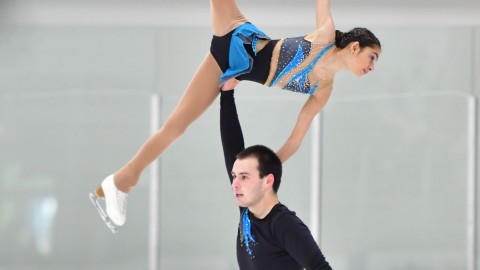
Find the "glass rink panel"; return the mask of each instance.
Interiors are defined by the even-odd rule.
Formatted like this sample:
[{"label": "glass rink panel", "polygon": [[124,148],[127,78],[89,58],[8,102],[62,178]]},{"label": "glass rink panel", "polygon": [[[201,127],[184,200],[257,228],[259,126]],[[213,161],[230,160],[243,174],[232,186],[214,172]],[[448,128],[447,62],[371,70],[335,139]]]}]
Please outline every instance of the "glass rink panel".
[{"label": "glass rink panel", "polygon": [[474,187],[473,160],[475,133],[474,123],[475,115],[475,100],[468,95],[446,94],[405,95],[339,99],[328,107],[324,115],[323,170],[322,241],[326,254],[339,269],[371,270],[380,269],[446,269],[467,269],[467,254],[471,252],[471,221],[467,218],[472,212],[474,205],[468,200]]},{"label": "glass rink panel", "polygon": [[119,235],[114,235],[108,230],[90,201],[87,194],[94,191],[103,178],[122,165],[130,158],[149,133],[150,117],[150,94],[125,94],[105,91],[92,94],[46,94],[4,95],[0,97],[0,269],[147,269],[148,209],[147,182],[143,181],[135,190],[128,208],[131,218]]}]

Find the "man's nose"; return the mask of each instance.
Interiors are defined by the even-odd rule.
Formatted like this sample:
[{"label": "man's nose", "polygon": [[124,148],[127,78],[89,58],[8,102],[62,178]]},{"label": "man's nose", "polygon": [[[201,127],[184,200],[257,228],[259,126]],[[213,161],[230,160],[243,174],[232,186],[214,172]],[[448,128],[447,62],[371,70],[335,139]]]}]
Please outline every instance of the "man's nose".
[{"label": "man's nose", "polygon": [[232,187],[234,190],[238,189],[239,185],[238,184],[238,180],[237,182],[235,177],[232,182]]}]

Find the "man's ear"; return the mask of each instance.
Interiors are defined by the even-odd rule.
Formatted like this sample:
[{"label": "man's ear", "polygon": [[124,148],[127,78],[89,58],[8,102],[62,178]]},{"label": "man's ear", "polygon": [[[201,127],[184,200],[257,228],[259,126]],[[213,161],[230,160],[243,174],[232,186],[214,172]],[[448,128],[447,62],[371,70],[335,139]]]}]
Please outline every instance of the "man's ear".
[{"label": "man's ear", "polygon": [[265,178],[265,183],[266,187],[273,187],[274,181],[275,181],[274,176],[273,174],[267,174],[269,175],[265,176],[266,180]]}]

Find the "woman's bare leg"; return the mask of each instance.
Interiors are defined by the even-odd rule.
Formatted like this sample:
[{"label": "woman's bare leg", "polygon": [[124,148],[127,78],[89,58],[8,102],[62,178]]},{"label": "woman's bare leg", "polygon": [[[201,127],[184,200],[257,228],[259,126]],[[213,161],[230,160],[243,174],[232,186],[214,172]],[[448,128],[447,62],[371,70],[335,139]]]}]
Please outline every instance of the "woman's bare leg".
[{"label": "woman's bare leg", "polygon": [[247,22],[247,20],[241,12],[238,7],[235,0],[210,0],[212,27],[213,35],[218,36],[222,36],[228,33],[243,23]]},{"label": "woman's bare leg", "polygon": [[123,192],[129,192],[132,187],[136,185],[143,170],[160,155],[164,152],[166,148],[182,134],[192,122],[196,120],[211,104],[215,99],[219,93],[219,79],[221,75],[221,71],[212,55],[208,53],[191,80],[178,104],[160,130],[159,130],[146,141],[134,157],[123,167],[115,173],[114,179],[116,187]]},{"label": "woman's bare leg", "polygon": [[[133,158],[119,170],[105,179],[97,190],[95,195],[90,193],[90,198],[108,227],[115,233],[125,223],[126,215],[127,194],[137,183],[143,170],[167,149],[169,145],[185,132],[189,125],[199,117],[212,103],[219,93],[221,70],[213,56],[209,52],[197,70],[177,106],[162,127],[146,141]],[[211,0],[212,22],[213,34],[219,36],[224,35],[247,21],[240,12],[234,0]],[[97,197],[105,198],[105,207],[100,206]]]},{"label": "woman's bare leg", "polygon": [[[124,192],[129,192],[137,183],[143,170],[160,155],[165,151],[167,147],[181,135],[193,121],[194,121],[208,108],[219,93],[219,79],[221,75],[221,70],[211,54],[209,52],[187,87],[179,103],[161,129],[159,130],[147,140],[133,158],[124,166],[114,174],[115,187]],[[221,36],[229,32],[247,21],[239,9],[235,0],[210,0],[211,9],[212,29],[214,35]]]}]

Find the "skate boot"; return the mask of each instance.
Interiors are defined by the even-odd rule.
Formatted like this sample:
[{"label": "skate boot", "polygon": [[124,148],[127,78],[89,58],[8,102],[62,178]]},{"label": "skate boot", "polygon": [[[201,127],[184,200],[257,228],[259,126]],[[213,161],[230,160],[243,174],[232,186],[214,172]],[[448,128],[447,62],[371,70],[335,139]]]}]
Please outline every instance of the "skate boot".
[{"label": "skate boot", "polygon": [[[127,200],[128,194],[121,191],[117,189],[114,183],[114,178],[112,174],[103,180],[100,187],[96,190],[95,194],[89,193],[90,199],[94,205],[97,209],[101,217],[104,221],[109,229],[114,233],[117,233],[120,227],[123,226],[126,220],[126,210]],[[100,201],[104,201],[104,207],[102,207]]]}]

